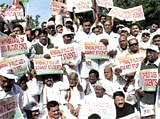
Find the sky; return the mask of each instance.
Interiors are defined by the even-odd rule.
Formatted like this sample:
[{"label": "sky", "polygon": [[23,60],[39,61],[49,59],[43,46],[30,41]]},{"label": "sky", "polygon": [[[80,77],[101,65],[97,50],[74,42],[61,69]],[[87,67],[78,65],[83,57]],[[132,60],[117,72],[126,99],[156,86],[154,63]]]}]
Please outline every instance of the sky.
[{"label": "sky", "polygon": [[[40,15],[40,19],[39,20],[40,22],[45,21],[49,20],[48,19],[51,15],[50,4],[51,0],[29,0],[28,7],[29,8],[28,11],[29,15],[32,15],[34,18],[36,15]],[[0,0],[0,4],[5,3],[9,4],[10,5],[11,5],[13,0]]]}]

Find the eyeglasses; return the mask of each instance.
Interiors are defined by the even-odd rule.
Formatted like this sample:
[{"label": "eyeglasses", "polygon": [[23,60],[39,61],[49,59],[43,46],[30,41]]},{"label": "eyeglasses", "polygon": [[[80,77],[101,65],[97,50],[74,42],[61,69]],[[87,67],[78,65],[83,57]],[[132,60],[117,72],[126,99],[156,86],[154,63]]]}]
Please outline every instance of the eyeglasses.
[{"label": "eyeglasses", "polygon": [[134,44],[129,44],[129,46],[137,46],[139,44],[137,43],[132,43]]},{"label": "eyeglasses", "polygon": [[143,32],[142,37],[150,37],[150,34],[148,33],[144,33]]}]

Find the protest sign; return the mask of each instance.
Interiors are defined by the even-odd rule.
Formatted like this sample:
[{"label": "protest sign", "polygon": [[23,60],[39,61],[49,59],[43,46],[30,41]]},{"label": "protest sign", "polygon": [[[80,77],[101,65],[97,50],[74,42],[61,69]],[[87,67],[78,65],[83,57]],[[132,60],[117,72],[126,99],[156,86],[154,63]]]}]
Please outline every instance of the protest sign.
[{"label": "protest sign", "polygon": [[132,114],[130,114],[124,117],[118,119],[141,119],[140,114],[138,111]]},{"label": "protest sign", "polygon": [[107,8],[112,8],[113,6],[113,0],[96,0],[98,5],[99,6]]},{"label": "protest sign", "polygon": [[13,7],[6,9],[5,14],[4,12],[5,19],[9,20],[10,21],[15,20],[19,20],[24,19],[23,9],[17,8],[16,9],[13,5]]},{"label": "protest sign", "polygon": [[156,91],[156,89],[158,82],[159,77],[157,76],[159,76],[158,73],[158,69],[156,68],[154,69],[144,69],[140,71],[140,76],[141,78],[144,82],[144,91]]},{"label": "protest sign", "polygon": [[3,98],[5,99],[0,99],[0,119],[24,119],[22,113],[19,108],[18,103],[18,96],[11,96],[13,97]]},{"label": "protest sign", "polygon": [[108,59],[109,58],[107,54],[108,52],[107,48],[101,43],[89,42],[85,42],[87,43],[84,43],[85,54],[85,58],[88,59]]},{"label": "protest sign", "polygon": [[135,72],[139,67],[141,64],[141,63],[145,57],[146,56],[144,52],[140,53],[132,54],[129,55],[121,56],[117,58],[118,60],[118,66],[122,71],[122,73],[120,74],[124,75]]},{"label": "protest sign", "polygon": [[34,58],[33,61],[34,65],[34,69],[36,70],[37,75],[52,74],[62,74],[63,72],[62,68],[61,57],[57,57],[52,59],[38,58]]},{"label": "protest sign", "polygon": [[105,98],[93,98],[92,96],[92,100],[91,97],[87,97],[89,98],[91,98],[86,100],[88,101],[85,101],[85,104],[82,104],[81,108],[83,109],[81,110],[79,115],[81,119],[82,118],[84,118],[85,119],[92,114],[96,113],[96,114],[100,115],[102,119],[115,119],[116,117],[116,111],[114,103],[114,101],[110,99],[106,98],[106,101]]},{"label": "protest sign", "polygon": [[11,67],[11,69],[12,69],[14,74],[18,76],[22,76],[24,74],[28,71],[28,65],[29,65],[27,60],[28,60],[25,55],[19,55],[12,57],[8,58],[0,59],[0,68],[7,67]]},{"label": "protest sign", "polygon": [[65,1],[67,2],[67,7],[70,12],[74,6],[75,8],[75,12],[77,13],[81,12],[85,12],[91,10],[92,3],[91,0],[69,0]]},{"label": "protest sign", "polygon": [[28,52],[27,43],[27,39],[26,35],[20,35],[16,37],[7,36],[7,37],[5,36],[0,38],[0,43],[1,53],[2,57],[6,57],[13,56],[21,54],[26,54]]},{"label": "protest sign", "polygon": [[70,62],[71,61],[73,61],[77,59],[78,55],[78,54],[75,47],[71,46],[66,47],[57,49],[54,48],[50,49],[50,53],[52,57],[56,57],[61,56],[61,58],[62,64],[66,64]]},{"label": "protest sign", "polygon": [[61,10],[63,10],[63,12],[66,12],[67,10],[67,5],[65,3],[54,0],[52,0],[51,5],[51,10],[53,15],[55,15],[59,14],[60,10],[62,12]]},{"label": "protest sign", "polygon": [[132,21],[137,21],[144,20],[145,19],[142,5],[139,6],[127,9],[123,9],[118,7],[113,7],[108,14],[109,16],[113,16],[121,20]]}]

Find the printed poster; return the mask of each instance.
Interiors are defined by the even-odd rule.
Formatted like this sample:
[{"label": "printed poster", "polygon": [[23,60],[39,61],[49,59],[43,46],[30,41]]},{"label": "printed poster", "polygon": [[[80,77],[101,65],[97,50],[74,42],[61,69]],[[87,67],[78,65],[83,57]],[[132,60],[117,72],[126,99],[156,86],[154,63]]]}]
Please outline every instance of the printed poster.
[{"label": "printed poster", "polygon": [[52,74],[62,74],[63,72],[62,68],[61,57],[59,57],[55,58],[48,59],[42,58],[34,58],[33,60],[34,66],[35,72],[36,70],[37,75]]}]

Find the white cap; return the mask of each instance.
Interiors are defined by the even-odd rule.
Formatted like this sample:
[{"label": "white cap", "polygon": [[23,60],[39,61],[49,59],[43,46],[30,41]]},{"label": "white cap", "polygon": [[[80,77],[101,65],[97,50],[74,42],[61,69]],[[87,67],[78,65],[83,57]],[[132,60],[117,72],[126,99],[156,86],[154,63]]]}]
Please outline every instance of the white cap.
[{"label": "white cap", "polygon": [[149,31],[145,29],[145,30],[142,31],[142,34],[145,33],[151,34],[150,33]]},{"label": "white cap", "polygon": [[155,45],[151,44],[147,49],[153,50],[154,51],[159,52],[159,49],[157,45]]},{"label": "white cap", "polygon": [[26,107],[26,109],[32,111],[39,110],[40,108],[40,106],[35,102],[30,102]]},{"label": "white cap", "polygon": [[12,71],[11,67],[7,66],[8,67],[4,67],[0,69],[0,76],[2,76],[8,79],[13,79],[17,80],[19,78],[13,73],[13,69]]},{"label": "white cap", "polygon": [[127,27],[125,27],[120,30],[122,31],[128,31],[126,32],[130,33],[130,29]]},{"label": "white cap", "polygon": [[52,21],[48,21],[47,23],[47,27],[50,26],[52,26],[56,24]]},{"label": "white cap", "polygon": [[136,39],[136,37],[134,36],[129,36],[127,39],[128,41],[132,39]]},{"label": "white cap", "polygon": [[67,29],[66,29],[62,32],[62,36],[72,34],[74,35],[75,33]]}]

